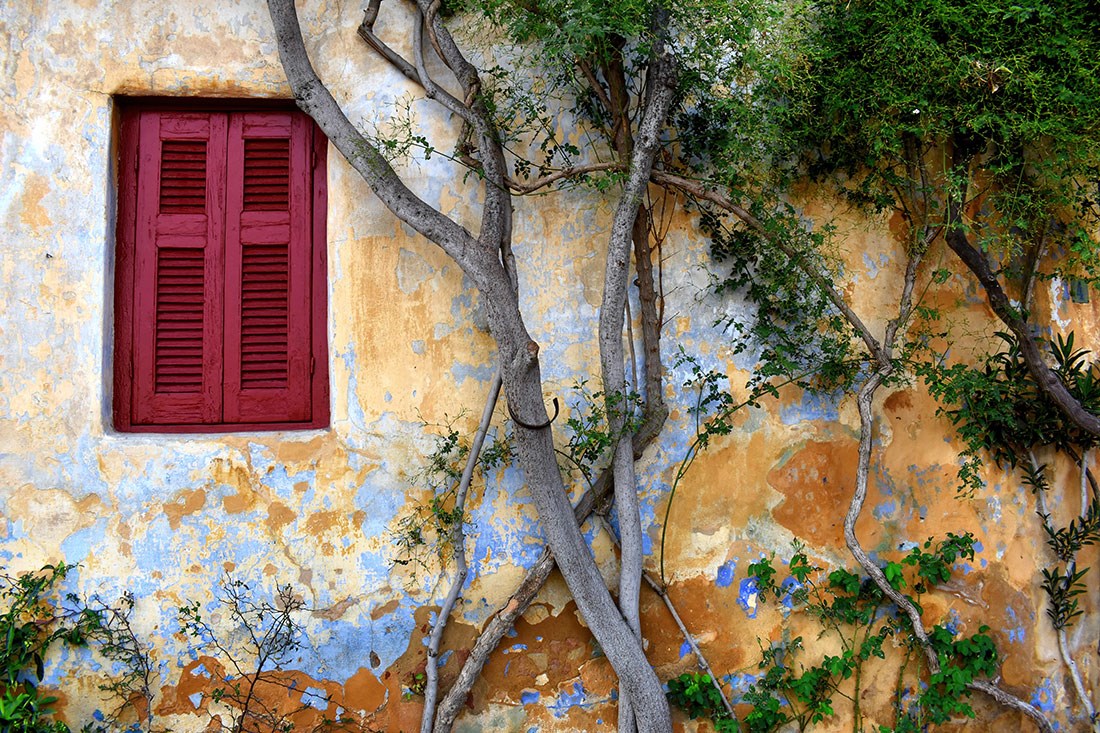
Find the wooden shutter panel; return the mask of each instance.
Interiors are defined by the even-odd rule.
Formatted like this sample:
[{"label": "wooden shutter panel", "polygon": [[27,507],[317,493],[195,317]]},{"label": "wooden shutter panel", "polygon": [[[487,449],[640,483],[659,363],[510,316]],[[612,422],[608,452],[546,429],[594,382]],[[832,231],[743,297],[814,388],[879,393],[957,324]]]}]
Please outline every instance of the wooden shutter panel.
[{"label": "wooden shutter panel", "polygon": [[287,112],[237,113],[230,116],[228,140],[225,312],[225,421],[249,423],[299,422],[311,420],[311,280],[312,226],[311,127],[304,116]]},{"label": "wooden shutter panel", "polygon": [[134,425],[187,424],[215,423],[222,419],[222,295],[224,271],[224,238],[226,115],[148,111],[141,114],[139,124],[134,271],[132,419]]}]

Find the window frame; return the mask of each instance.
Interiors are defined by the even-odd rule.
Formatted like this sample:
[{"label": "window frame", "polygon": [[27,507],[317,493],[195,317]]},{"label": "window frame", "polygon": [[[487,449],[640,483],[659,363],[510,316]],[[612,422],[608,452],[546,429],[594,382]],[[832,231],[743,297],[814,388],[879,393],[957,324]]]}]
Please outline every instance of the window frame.
[{"label": "window frame", "polygon": [[[313,121],[287,100],[170,99],[142,97],[120,97],[115,100],[120,110],[117,164],[117,209],[115,254],[112,424],[115,430],[126,433],[214,433],[321,429],[330,425],[327,313],[327,140]],[[224,422],[226,373],[223,365],[220,380],[223,390],[221,401],[223,421],[213,422],[136,422],[135,417],[135,335],[137,291],[138,221],[139,138],[140,122],[144,114],[167,112],[225,114],[227,122],[232,113],[289,113],[302,117],[308,126],[310,211],[309,232],[309,342],[310,370],[308,390],[310,418],[302,421]],[[221,347],[223,354],[227,351],[223,323]],[[226,288],[223,281],[220,296],[224,300]],[[221,263],[225,268],[226,254]]]}]

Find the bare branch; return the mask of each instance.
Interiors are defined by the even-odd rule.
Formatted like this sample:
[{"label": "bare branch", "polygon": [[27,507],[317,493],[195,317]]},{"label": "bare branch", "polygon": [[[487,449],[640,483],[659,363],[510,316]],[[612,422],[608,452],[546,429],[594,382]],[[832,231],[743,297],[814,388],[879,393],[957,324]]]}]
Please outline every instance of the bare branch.
[{"label": "bare branch", "polygon": [[[875,393],[892,371],[891,363],[887,361],[876,369],[860,389],[857,396],[857,404],[860,420],[860,437],[855,488],[844,521],[844,536],[847,547],[863,570],[886,597],[890,598],[909,619],[913,634],[924,652],[930,671],[935,674],[941,670],[938,654],[933,647],[923,623],[920,612],[911,600],[891,585],[880,567],[867,555],[856,534],[856,525],[867,497],[871,457],[873,446],[874,419],[872,408]],[[903,323],[910,307],[911,296],[919,262],[923,253],[919,251],[911,254],[907,265],[898,318],[887,327],[887,336],[883,344],[883,352],[889,356],[896,340],[899,324]],[[971,682],[967,687],[985,692],[999,702],[1029,715],[1045,733],[1053,733],[1053,729],[1041,712],[1026,702],[997,687],[988,681]]]},{"label": "bare branch", "polygon": [[[618,511],[622,546],[619,585],[619,609],[636,637],[641,638],[639,606],[642,569],[643,543],[632,446],[625,433],[627,407],[623,339],[623,325],[631,247],[639,210],[659,147],[659,137],[673,99],[676,69],[672,58],[659,43],[651,66],[657,81],[646,108],[630,161],[630,171],[613,218],[606,262],[603,296],[599,316],[599,345],[601,369],[609,432],[617,437],[612,460],[614,474],[615,502]],[[619,732],[628,733],[634,729],[634,718],[642,715],[640,703],[620,685]]]},{"label": "bare branch", "polygon": [[423,51],[423,31],[425,23],[423,13],[418,9],[417,18],[413,26],[413,36],[412,40],[416,72],[427,97],[438,102],[471,125],[476,124],[476,119],[473,111],[442,88],[432,79],[426,68]]},{"label": "bare branch", "polygon": [[[1092,414],[1073,396],[1043,358],[1038,345],[1024,314],[1012,305],[997,276],[993,271],[984,253],[974,247],[969,240],[964,221],[964,204],[966,200],[966,187],[965,182],[960,191],[947,202],[947,230],[945,238],[949,247],[975,276],[985,292],[989,306],[1016,337],[1021,354],[1029,371],[1041,389],[1072,423],[1095,437],[1100,437],[1100,417]],[[969,165],[973,155],[968,153],[965,144],[956,143],[957,157],[952,167],[953,174],[960,180],[968,180]]]},{"label": "bare branch", "polygon": [[380,0],[372,0],[371,4],[365,12],[365,18],[358,28],[357,34],[380,55],[407,78],[417,84],[423,86],[421,79],[414,66],[380,39],[373,31],[373,25],[377,15]]},{"label": "bare branch", "polygon": [[612,103],[606,91],[595,75],[589,63],[585,59],[577,58],[576,64],[588,82],[593,92],[597,97],[609,115],[611,115],[612,109]]},{"label": "bare branch", "polygon": [[[466,101],[478,118],[479,150],[489,184],[485,186],[480,238],[475,241],[465,229],[411,194],[376,149],[355,130],[309,64],[292,0],[268,0],[281,60],[299,105],[310,114],[392,212],[441,247],[476,285],[486,305],[490,330],[498,348],[504,393],[512,410],[530,424],[545,422],[538,344],[531,339],[520,312],[516,289],[503,261],[511,230],[511,198],[505,186],[503,150],[496,138],[490,118],[479,97],[480,87],[475,69],[461,56],[437,15],[432,23],[445,58],[466,91]],[[515,440],[519,465],[523,470],[546,537],[579,610],[638,709],[639,730],[643,733],[667,733],[671,728],[668,706],[656,674],[636,637],[620,615],[595,562],[570,512],[571,508],[555,458],[551,431],[516,428]],[[421,12],[428,11],[429,4],[421,1]]]},{"label": "bare branch", "polygon": [[465,501],[502,385],[502,380],[499,371],[493,381],[488,394],[479,425],[472,442],[464,469],[455,494],[454,512],[458,518],[453,528],[449,540],[453,548],[455,560],[455,573],[452,583],[438,614],[430,636],[427,657],[424,702],[421,724],[421,733],[431,733],[435,714],[438,691],[438,657],[443,634],[452,611],[460,595],[468,573],[465,549]]},{"label": "bare branch", "polygon": [[503,245],[506,234],[510,235],[512,211],[511,198],[506,185],[507,169],[504,152],[491,115],[481,97],[482,85],[476,68],[465,58],[437,13],[437,0],[415,0],[426,21],[433,45],[443,62],[452,70],[463,89],[463,104],[472,115],[468,122],[477,134],[479,158],[486,181],[479,239],[485,245],[498,252]]},{"label": "bare branch", "polygon": [[520,195],[528,194],[550,185],[560,180],[586,175],[595,172],[623,170],[623,163],[610,162],[568,167],[530,182],[520,182],[510,177],[506,180],[510,190]]},{"label": "bare branch", "polygon": [[[642,577],[644,581],[661,599],[677,627],[695,655],[699,668],[710,677],[712,685],[719,694],[725,708],[732,718],[736,718],[734,710],[719,682],[719,678],[714,672],[698,644],[694,636],[687,628],[669,595],[666,587],[648,571],[644,571]],[[621,547],[619,539],[610,523],[601,515],[599,521],[608,535],[616,545]]]},{"label": "bare branch", "polygon": [[[534,600],[549,578],[556,565],[550,547],[545,548],[505,604],[489,620],[479,635],[455,681],[438,705],[433,733],[449,733],[457,717],[489,657],[516,622]],[[606,499],[611,489],[611,473],[605,470],[581,496],[573,510],[576,523],[581,526]],[[659,415],[659,424],[652,425],[646,419],[633,440],[634,457],[639,458],[652,440],[660,431],[665,415]]]},{"label": "bare branch", "polygon": [[360,27],[359,31],[361,34],[364,30],[373,33],[374,24],[377,19],[381,4],[381,0],[369,0],[367,8],[364,11],[364,18]]},{"label": "bare branch", "polygon": [[1092,414],[1073,396],[1043,358],[1031,329],[1022,315],[1014,308],[983,253],[971,245],[963,227],[962,208],[958,201],[953,201],[948,204],[950,225],[946,234],[947,244],[976,277],[986,293],[988,303],[993,311],[1015,336],[1018,342],[1021,354],[1030,372],[1042,391],[1053,401],[1073,424],[1094,436],[1100,437],[1100,417]]}]

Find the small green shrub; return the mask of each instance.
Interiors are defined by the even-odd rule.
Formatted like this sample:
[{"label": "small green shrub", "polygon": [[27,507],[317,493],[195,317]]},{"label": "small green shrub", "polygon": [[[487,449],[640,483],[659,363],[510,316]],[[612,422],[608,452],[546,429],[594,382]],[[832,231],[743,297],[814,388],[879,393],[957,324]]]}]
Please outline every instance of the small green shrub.
[{"label": "small green shrub", "polygon": [[0,574],[0,639],[4,640],[0,653],[0,729],[5,733],[68,733],[68,726],[54,718],[53,706],[59,698],[42,693],[39,686],[44,676],[44,657],[57,642],[84,646],[89,626],[95,622],[91,617],[78,611],[67,611],[62,606],[58,586],[73,567],[60,562],[59,565],[45,565],[39,572],[16,575]]},{"label": "small green shrub", "polygon": [[720,692],[716,689],[710,675],[703,673],[692,673],[688,672],[669,680],[667,693],[670,703],[684,710],[691,719],[708,718],[714,721],[715,730],[719,733],[733,733],[739,730],[738,722],[731,717],[725,708]]}]

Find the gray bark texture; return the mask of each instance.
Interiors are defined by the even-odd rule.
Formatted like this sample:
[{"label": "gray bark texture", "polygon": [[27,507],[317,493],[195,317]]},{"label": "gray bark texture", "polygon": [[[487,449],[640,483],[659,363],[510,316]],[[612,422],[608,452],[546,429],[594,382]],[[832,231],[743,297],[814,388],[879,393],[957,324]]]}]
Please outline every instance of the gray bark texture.
[{"label": "gray bark texture", "polygon": [[[549,578],[555,566],[553,554],[545,545],[540,555],[506,603],[490,619],[483,628],[453,684],[440,701],[436,714],[434,733],[449,733],[459,713],[490,655],[534,600]],[[584,492],[574,508],[574,517],[581,526],[606,499],[611,490],[611,473],[606,471],[599,476],[590,489]],[[640,457],[651,440],[660,430],[660,425],[650,425],[653,419],[664,421],[666,414],[658,413],[645,421],[632,440],[635,459]]]},{"label": "gray bark texture", "polygon": [[[524,423],[537,425],[547,422],[538,357],[539,349],[526,330],[519,308],[518,295],[500,254],[510,248],[512,203],[506,185],[503,151],[476,100],[480,86],[475,69],[465,61],[431,6],[423,2],[421,11],[445,62],[467,92],[467,100],[476,119],[475,129],[486,180],[480,237],[475,236],[416,196],[401,180],[377,149],[356,130],[314,71],[305,49],[293,0],[268,0],[280,58],[298,106],[316,121],[329,139],[394,214],[447,253],[477,287],[487,311],[491,333],[497,345],[504,392],[511,410]],[[633,702],[639,732],[671,732],[669,708],[660,681],[645,656],[641,644],[617,608],[578,527],[557,464],[550,430],[516,427],[515,436],[518,460],[533,498],[547,542],[582,615]]]},{"label": "gray bark texture", "polygon": [[[640,613],[639,608],[643,553],[640,507],[637,491],[632,443],[625,430],[628,408],[623,332],[630,259],[637,215],[660,147],[660,135],[673,99],[676,67],[671,56],[659,45],[652,65],[651,84],[631,158],[627,181],[614,215],[606,261],[604,287],[599,320],[599,338],[601,369],[609,432],[617,438],[612,459],[615,503],[618,513],[621,550],[619,593],[619,608],[636,638],[641,641]],[[633,713],[636,701],[620,685],[619,733],[631,733],[635,728]]]}]

